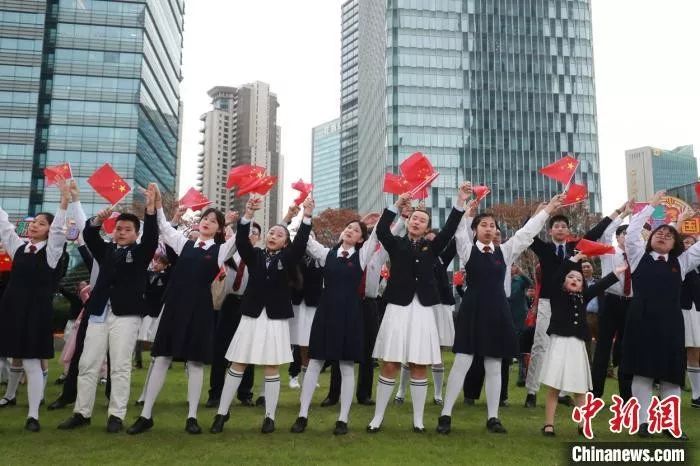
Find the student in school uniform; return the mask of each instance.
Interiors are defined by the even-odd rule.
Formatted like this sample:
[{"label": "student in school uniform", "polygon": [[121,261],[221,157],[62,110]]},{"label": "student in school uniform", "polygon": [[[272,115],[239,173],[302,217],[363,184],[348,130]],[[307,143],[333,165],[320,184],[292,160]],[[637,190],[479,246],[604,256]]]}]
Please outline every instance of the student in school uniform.
[{"label": "student in school uniform", "polygon": [[[640,425],[638,434],[642,437],[649,437],[647,413],[655,380],[659,381],[661,398],[681,395],[680,387],[684,381],[686,360],[681,296],[682,282],[686,274],[700,265],[700,244],[695,244],[684,251],[680,235],[672,225],[662,225],[653,230],[645,245],[642,235],[643,226],[663,197],[664,191],[657,192],[647,206],[630,220],[625,243],[635,293],[628,312],[622,351],[621,371],[632,376],[632,394],[640,402]],[[687,435],[681,434],[681,440],[687,440]],[[666,429],[665,434],[672,436]]]},{"label": "student in school uniform", "polygon": [[291,429],[292,433],[303,433],[307,426],[309,408],[323,364],[327,360],[338,361],[341,378],[340,403],[340,414],[335,426],[334,435],[343,435],[348,433],[348,418],[353,396],[354,384],[354,363],[363,359],[364,337],[364,326],[360,295],[364,271],[374,251],[374,246],[377,242],[375,234],[368,240],[366,225],[360,221],[350,221],[342,232],[339,244],[332,248],[326,248],[312,238],[307,243],[307,255],[318,262],[323,269],[323,279],[324,287],[312,326],[309,344],[309,352],[310,358],[300,398],[301,405],[298,417]]},{"label": "student in school uniform", "polygon": [[[553,277],[561,264],[574,254],[574,248],[578,241],[569,239],[570,234],[569,219],[564,215],[559,214],[551,217],[548,222],[548,233],[553,241],[547,243],[536,236],[530,248],[537,255],[541,269],[542,282],[540,296],[539,296],[534,338],[526,381],[527,394],[524,407],[531,408],[536,407],[536,395],[539,389],[539,382],[541,367],[541,363],[549,343],[549,338],[547,334],[551,312],[549,297],[551,293],[556,287],[553,281]],[[582,237],[588,240],[597,241],[613,219],[609,216],[604,218]],[[560,401],[564,404],[572,405],[570,396],[564,394]]]},{"label": "student in school uniform", "polygon": [[102,210],[86,224],[83,237],[94,258],[101,267],[87,307],[88,325],[82,354],[79,362],[78,391],[73,415],[59,425],[59,429],[68,430],[90,424],[100,372],[105,356],[109,352],[109,362],[111,385],[107,427],[108,434],[121,432],[129,400],[133,352],[143,317],[149,313],[148,304],[144,297],[147,285],[148,268],[158,245],[158,228],[156,222],[153,187],[149,187],[146,196],[147,201],[141,242],[137,243],[140,227],[140,219],[132,214],[122,213],[116,219],[116,226],[112,235],[113,243],[105,243],[100,235],[101,224],[111,215],[111,209]]},{"label": "student in school uniform", "polygon": [[[696,268],[687,273],[683,285],[681,299],[682,310],[684,319],[686,353],[687,357],[687,373],[691,389],[691,407],[696,408],[700,408],[700,274]],[[684,235],[683,242],[686,251],[697,242],[696,238],[690,235]]]},{"label": "student in school uniform", "polygon": [[[591,335],[586,317],[586,307],[601,292],[619,280],[616,274],[623,273],[627,266],[621,267],[592,284],[587,281],[577,265],[585,256],[579,253],[562,264],[557,274],[555,283],[559,283],[559,287],[553,290],[550,296],[552,314],[548,331],[550,338],[550,344],[543,361],[540,382],[549,387],[547,394],[545,408],[545,424],[541,430],[544,436],[555,436],[554,419],[560,391],[564,390],[574,395],[577,406],[583,406],[584,396],[592,387],[592,383],[587,348]],[[583,433],[582,426],[579,426],[579,435]]]},{"label": "student in school uniform", "polygon": [[388,303],[378,334],[373,356],[383,361],[378,381],[377,398],[374,417],[366,428],[369,433],[377,433],[380,429],[386,408],[393,390],[396,376],[402,364],[409,363],[411,375],[410,387],[413,407],[413,430],[417,433],[424,433],[423,415],[427,389],[426,366],[441,363],[440,343],[435,318],[432,307],[440,303],[440,296],[434,270],[435,258],[443,251],[454,235],[464,212],[464,204],[471,192],[470,183],[462,183],[459,188],[454,206],[444,226],[432,241],[428,241],[423,237],[430,231],[431,216],[426,210],[418,209],[412,213],[407,223],[407,236],[397,237],[391,234],[390,224],[405,205],[410,204],[411,194],[401,195],[394,206],[385,209],[376,227],[377,237],[389,254],[391,265],[391,273],[384,296]]},{"label": "student in school uniform", "polygon": [[[209,396],[206,407],[218,407],[224,385],[226,372],[230,363],[226,358],[226,353],[232,339],[240,323],[241,317],[241,304],[249,279],[249,268],[247,263],[243,260],[237,251],[225,264],[226,269],[225,288],[226,295],[222,304],[217,321],[214,342],[215,346],[214,361],[211,368]],[[253,400],[254,366],[250,365],[245,370],[242,382],[237,391],[237,398],[243,406],[254,406]],[[261,226],[253,221],[249,231],[249,238],[251,243],[255,248],[260,240]]]},{"label": "student in school uniform", "polygon": [[557,195],[506,242],[497,247],[493,246],[492,240],[498,228],[492,213],[482,213],[476,216],[471,224],[474,242],[469,234],[465,218],[461,223],[455,239],[460,260],[465,264],[465,282],[466,288],[457,317],[454,348],[455,360],[449,375],[444,405],[438,421],[437,432],[447,435],[451,430],[451,416],[453,407],[475,354],[484,357],[486,398],[487,404],[487,430],[492,433],[507,433],[498,417],[499,398],[501,390],[501,371],[502,359],[511,358],[518,352],[515,331],[503,281],[510,272],[509,267],[530,245],[537,234],[543,228],[548,217],[561,203],[561,195]]},{"label": "student in school uniform", "polygon": [[197,420],[197,410],[203,384],[204,366],[213,360],[214,314],[211,287],[211,283],[219,273],[221,267],[235,252],[234,237],[224,242],[225,217],[223,213],[213,208],[205,209],[199,222],[199,236],[196,242],[187,239],[168,222],[162,208],[162,198],[158,188],[154,183],[155,203],[159,229],[162,239],[178,256],[177,262],[172,271],[158,328],[151,353],[155,358],[146,389],[146,394],[141,414],[134,424],[126,431],[130,434],[140,434],[153,427],[152,410],[172,361],[187,362],[188,392],[188,415],[185,425],[185,431],[191,434],[201,434]]},{"label": "student in school uniform", "polygon": [[[28,228],[29,242],[25,243],[15,232],[15,227],[9,221],[8,214],[0,208],[0,240],[13,261],[12,272],[0,303],[0,320],[3,324],[0,333],[0,357],[20,358],[26,375],[29,406],[25,429],[31,432],[38,432],[40,428],[38,411],[44,388],[41,360],[52,358],[54,354],[52,326],[52,299],[56,288],[60,266],[66,240],[65,227],[67,214],[66,210],[72,211],[78,198],[78,192],[74,182],[59,180],[58,185],[61,195],[59,207],[55,216],[49,213],[37,213]],[[14,398],[10,402],[16,402]]]},{"label": "student in school uniform", "polygon": [[264,366],[265,380],[264,390],[265,414],[261,431],[269,434],[275,430],[274,421],[280,388],[279,365],[293,361],[290,342],[289,321],[293,316],[290,287],[290,275],[303,257],[311,229],[311,217],[313,210],[313,203],[310,198],[304,203],[304,218],[291,245],[288,229],[282,225],[274,225],[267,232],[264,249],[253,247],[247,238],[254,213],[262,207],[262,198],[251,197],[247,203],[245,215],[238,223],[236,243],[241,258],[248,264],[249,280],[241,305],[242,318],[225,358],[231,362],[225,381],[217,414],[210,429],[211,433],[220,433],[229,417],[229,408],[247,365],[252,364]]},{"label": "student in school uniform", "polygon": [[143,369],[143,358],[142,353],[145,343],[152,343],[158,326],[160,313],[162,309],[164,295],[168,282],[170,274],[170,263],[166,254],[160,254],[152,262],[148,273],[145,297],[148,307],[148,313],[143,319],[138,335],[134,358],[136,368]]}]

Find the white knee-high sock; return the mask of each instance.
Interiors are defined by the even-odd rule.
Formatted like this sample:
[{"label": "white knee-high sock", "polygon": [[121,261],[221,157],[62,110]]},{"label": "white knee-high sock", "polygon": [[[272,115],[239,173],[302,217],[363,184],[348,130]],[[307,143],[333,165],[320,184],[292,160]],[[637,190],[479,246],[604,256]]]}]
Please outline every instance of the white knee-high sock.
[{"label": "white knee-high sock", "polygon": [[163,386],[170,365],[172,361],[172,357],[164,357],[160,356],[155,358],[150,378],[146,387],[146,394],[142,411],[141,416],[148,419],[152,418],[152,410],[156,399]]},{"label": "white knee-high sock", "polygon": [[434,384],[434,398],[437,400],[442,400],[442,393],[444,377],[444,367],[443,363],[438,365],[432,365],[432,372]]},{"label": "white knee-high sock", "polygon": [[670,396],[674,396],[681,397],[681,389],[679,385],[674,384],[667,382],[661,382],[659,387],[660,395],[660,399],[664,399]]},{"label": "white knee-high sock", "polygon": [[23,359],[23,365],[27,380],[27,386],[29,406],[28,417],[38,419],[39,415],[38,412],[43,393],[43,385],[41,363],[40,359]]},{"label": "white knee-high sock", "polygon": [[271,376],[265,376],[264,390],[265,396],[265,405],[266,417],[268,417],[274,421],[280,392],[280,379],[279,374]]},{"label": "white knee-high sock", "polygon": [[412,400],[413,412],[413,419],[414,427],[424,428],[423,419],[424,409],[427,392],[427,379],[418,379],[410,378],[410,388]]},{"label": "white knee-high sock", "polygon": [[444,402],[443,408],[441,415],[451,416],[452,410],[458,396],[463,387],[464,381],[467,373],[473,361],[473,355],[458,353],[456,353],[453,365],[450,371],[448,378]]},{"label": "white knee-high sock", "polygon": [[338,420],[347,423],[354,393],[355,378],[354,369],[354,362],[350,361],[340,361],[339,366],[341,374],[340,408],[340,412]]},{"label": "white knee-high sock", "polygon": [[695,367],[689,366],[687,367],[688,379],[689,377],[692,393],[692,399],[700,398],[700,367]]},{"label": "white knee-high sock", "polygon": [[220,402],[217,414],[224,415],[228,413],[234,397],[241,383],[243,375],[243,372],[238,372],[231,367],[228,368],[224,384],[220,398]]},{"label": "white knee-high sock", "polygon": [[634,374],[631,387],[632,395],[637,398],[640,407],[639,412],[639,419],[640,423],[648,423],[648,410],[651,400],[653,389],[653,379],[635,375]]},{"label": "white knee-high sock", "polygon": [[372,427],[376,428],[380,427],[390,398],[394,388],[395,383],[395,379],[386,378],[380,375],[378,378],[376,397],[375,414],[369,425]]},{"label": "white knee-high sock", "polygon": [[501,388],[501,366],[502,360],[498,358],[486,357],[484,358],[485,380],[485,389],[486,393],[488,418],[498,418],[498,412]]},{"label": "white knee-high sock", "polygon": [[145,400],[146,389],[153,369],[155,359],[151,357],[151,360],[146,376],[143,386],[142,391],[137,401],[142,402]]},{"label": "white knee-high sock", "polygon": [[302,373],[305,373],[304,378],[304,382],[301,387],[299,417],[308,418],[308,412],[316,387],[317,382],[324,363],[324,361],[314,359],[310,359],[309,362],[308,367],[302,367]]},{"label": "white knee-high sock", "polygon": [[406,389],[408,385],[410,377],[410,370],[408,365],[402,363],[401,370],[399,380],[398,389],[396,394],[396,398],[400,398],[405,399]]},{"label": "white knee-high sock", "polygon": [[187,365],[188,367],[188,403],[189,409],[188,414],[188,418],[196,418],[198,406],[200,400],[204,376],[204,366],[201,362],[188,361]]},{"label": "white knee-high sock", "polygon": [[300,372],[297,376],[297,378],[299,385],[303,387],[303,383],[306,377],[307,371],[307,366],[301,366],[301,368]]},{"label": "white knee-high sock", "polygon": [[11,400],[15,398],[21,377],[24,371],[23,367],[17,367],[11,366],[9,376],[8,383],[6,391],[4,398]]}]

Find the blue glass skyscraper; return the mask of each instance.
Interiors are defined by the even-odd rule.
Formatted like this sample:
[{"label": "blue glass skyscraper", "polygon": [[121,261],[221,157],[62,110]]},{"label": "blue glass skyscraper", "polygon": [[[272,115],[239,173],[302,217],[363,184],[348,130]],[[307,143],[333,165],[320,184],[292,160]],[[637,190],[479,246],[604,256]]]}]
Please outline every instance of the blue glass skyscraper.
[{"label": "blue glass skyscraper", "polygon": [[[44,187],[43,167],[70,162],[75,177],[84,190],[83,203],[89,214],[105,206],[106,201],[95,195],[84,181],[101,165],[108,161],[135,189],[155,180],[165,191],[175,192],[180,104],[181,58],[184,6],[184,0],[144,0],[140,1],[68,0],[49,1],[26,0],[1,2],[0,8],[0,162],[6,169],[0,181],[0,204],[14,215],[32,214],[40,210],[54,210],[58,200],[58,191]],[[131,203],[131,195],[124,202]]]}]

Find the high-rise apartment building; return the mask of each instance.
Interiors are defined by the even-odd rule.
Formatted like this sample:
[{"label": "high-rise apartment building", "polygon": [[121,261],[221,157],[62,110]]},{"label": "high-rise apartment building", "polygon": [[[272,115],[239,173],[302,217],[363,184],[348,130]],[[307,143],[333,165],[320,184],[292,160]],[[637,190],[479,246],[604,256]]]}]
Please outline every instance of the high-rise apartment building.
[{"label": "high-rise apartment building", "polygon": [[[93,0],[7,0],[0,3],[0,167],[0,205],[13,216],[32,214],[42,210],[55,211],[59,198],[58,190],[44,187],[43,167],[70,162],[74,176],[83,189],[82,202],[89,215],[104,207],[107,202],[92,191],[85,181],[101,165],[108,161],[135,189],[154,181],[165,191],[175,192],[180,116],[179,84],[181,80],[181,60],[184,0],[113,1]],[[132,199],[132,193],[124,201],[127,205]]]},{"label": "high-rise apartment building", "polygon": [[341,122],[340,157],[340,208],[358,209],[358,86],[359,50],[360,0],[349,0],[342,5],[341,42],[341,97],[340,118]]},{"label": "high-rise apartment building", "polygon": [[[490,186],[492,192],[485,205],[511,202],[518,198],[545,199],[562,189],[560,185],[536,173],[539,168],[560,158],[563,152],[576,152],[581,164],[575,180],[589,187],[589,208],[597,212],[601,209],[590,0],[443,0],[389,0],[385,2],[358,0],[358,122],[359,171],[358,206],[362,212],[380,209],[388,201],[381,191],[381,178],[386,171],[398,172],[398,164],[413,152],[419,151],[429,156],[441,176],[431,186],[428,202],[438,223],[444,221],[459,181],[466,180]],[[342,132],[341,150],[348,135]]]},{"label": "high-rise apartment building", "polygon": [[312,133],[312,182],[314,186],[313,195],[318,213],[329,208],[335,209],[340,207],[340,120],[336,119],[313,128]]},{"label": "high-rise apartment building", "polygon": [[642,201],[651,198],[655,192],[693,183],[698,179],[697,161],[694,155],[692,145],[678,147],[672,150],[666,150],[647,146],[640,148],[625,151],[628,195]]},{"label": "high-rise apartment building", "polygon": [[280,154],[281,129],[276,123],[278,102],[276,95],[270,92],[269,85],[261,81],[237,87],[214,86],[208,93],[212,100],[212,110],[201,116],[203,124],[200,130],[204,135],[201,141],[202,149],[198,158],[198,182],[201,181],[202,192],[221,209],[243,212],[247,197],[235,197],[235,191],[226,190],[227,175],[231,168],[243,164],[250,164],[266,167],[268,175],[278,176],[278,183],[264,199],[264,206],[258,214],[257,221],[265,228],[278,222],[282,214],[282,158]]}]

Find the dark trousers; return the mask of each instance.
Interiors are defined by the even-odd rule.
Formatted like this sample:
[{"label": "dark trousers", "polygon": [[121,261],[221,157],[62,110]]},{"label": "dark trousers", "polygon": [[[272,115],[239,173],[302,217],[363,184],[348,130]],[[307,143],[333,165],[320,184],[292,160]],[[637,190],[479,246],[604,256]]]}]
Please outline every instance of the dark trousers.
[{"label": "dark trousers", "polygon": [[[209,399],[216,400],[220,398],[224,384],[227,369],[230,363],[226,360],[225,355],[241,320],[241,314],[239,310],[241,301],[240,297],[233,295],[228,295],[225,299],[220,311],[217,312],[217,319],[214,340],[214,359],[211,367],[210,376],[210,382]],[[245,400],[250,400],[254,397],[252,391],[254,380],[254,365],[248,365],[245,370],[241,383],[237,392],[237,399],[242,401]]]},{"label": "dark trousers", "polygon": [[290,378],[296,377],[301,371],[301,360],[300,349],[298,345],[294,345],[292,348],[293,362],[289,364],[288,373]]},{"label": "dark trousers", "polygon": [[341,381],[341,376],[338,361],[327,361],[327,364],[330,365],[331,370],[330,385],[328,394],[327,398],[334,401],[338,401],[340,397]]},{"label": "dark trousers", "polygon": [[[604,391],[613,340],[617,334],[615,346],[621,351],[625,327],[627,312],[631,300],[609,293],[605,297],[605,303],[602,310],[598,317],[598,337],[592,367],[592,374],[593,392],[596,397],[602,397]],[[618,376],[619,394],[625,401],[631,397],[631,378],[618,369]],[[618,355],[618,360],[622,357]]]},{"label": "dark trousers", "polygon": [[[476,355],[465,378],[463,389],[465,398],[477,400],[480,396],[484,382],[485,377],[484,358]],[[503,358],[501,365],[501,384],[500,401],[504,401],[508,399],[509,370],[511,363],[511,359]]]},{"label": "dark trousers", "polygon": [[359,362],[358,379],[356,395],[358,401],[370,400],[372,396],[372,390],[374,371],[374,363],[372,355],[379,327],[379,314],[377,300],[373,298],[365,298],[362,302],[362,308],[364,323],[364,348],[363,359]]}]

